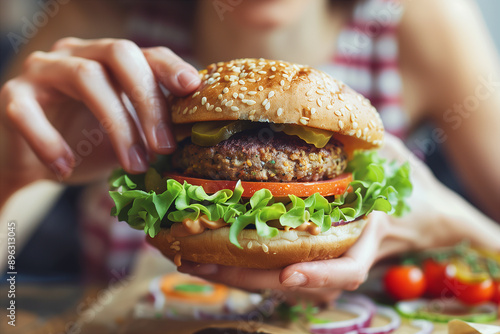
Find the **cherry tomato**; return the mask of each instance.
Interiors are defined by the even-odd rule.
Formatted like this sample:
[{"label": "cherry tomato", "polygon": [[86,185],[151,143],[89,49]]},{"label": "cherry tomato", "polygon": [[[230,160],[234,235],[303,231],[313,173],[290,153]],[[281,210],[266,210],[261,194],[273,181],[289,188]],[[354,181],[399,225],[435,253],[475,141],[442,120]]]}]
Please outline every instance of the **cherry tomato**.
[{"label": "cherry tomato", "polygon": [[462,281],[455,277],[449,278],[449,280],[453,293],[459,300],[468,305],[478,305],[489,301],[493,298],[494,292],[494,285],[492,279],[487,279],[483,281],[479,282],[472,282]]},{"label": "cherry tomato", "polygon": [[429,297],[441,297],[443,293],[447,292],[446,282],[447,278],[446,273],[447,263],[441,263],[436,261],[432,259],[427,259],[423,265],[423,269],[426,282],[427,282],[426,293]]},{"label": "cherry tomato", "polygon": [[500,281],[494,281],[493,286],[494,284],[494,291],[492,299],[492,301],[496,303],[500,306]]},{"label": "cherry tomato", "polygon": [[[325,196],[339,195],[344,193],[347,189],[349,184],[352,180],[352,175],[348,172],[330,180],[312,182],[262,182],[242,181],[241,184],[244,189],[243,197],[247,198],[250,197],[257,191],[264,188],[270,190],[274,197],[285,197],[291,194],[302,197],[307,197],[315,193]],[[199,178],[189,177],[174,173],[165,173],[164,176],[175,180],[181,183],[185,181],[193,185],[202,186],[208,194],[213,193],[223,189],[233,189],[238,181],[224,180],[215,180]]]},{"label": "cherry tomato", "polygon": [[400,266],[392,266],[387,272],[384,278],[384,283],[386,291],[396,300],[405,300],[419,298],[424,292],[426,287],[426,283],[424,275],[422,271],[419,267],[412,265],[404,265]]}]

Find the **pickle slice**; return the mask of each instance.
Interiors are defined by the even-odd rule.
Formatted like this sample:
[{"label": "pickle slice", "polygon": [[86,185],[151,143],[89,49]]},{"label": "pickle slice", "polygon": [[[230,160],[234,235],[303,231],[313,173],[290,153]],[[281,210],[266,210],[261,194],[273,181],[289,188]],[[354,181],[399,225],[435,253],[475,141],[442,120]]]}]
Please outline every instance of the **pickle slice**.
[{"label": "pickle slice", "polygon": [[315,147],[320,148],[324,147],[329,141],[333,134],[333,132],[321,129],[311,128],[293,124],[286,124],[284,127],[283,132],[289,135],[296,135],[307,143],[309,144],[313,144]]},{"label": "pickle slice", "polygon": [[[192,131],[191,138],[193,143],[200,146],[213,146],[239,132],[264,125],[264,127],[267,123],[254,122],[248,121],[226,121],[222,122],[218,121],[214,121],[210,122],[203,122],[195,123],[192,127]],[[324,147],[330,140],[333,134],[331,131],[313,128],[292,124],[283,124],[283,129],[282,131],[288,135],[296,135],[307,143],[312,144],[318,148]]]},{"label": "pickle slice", "polygon": [[210,122],[203,122],[195,123],[192,128],[191,140],[195,144],[201,146],[213,146],[239,132],[259,126],[259,122],[235,121],[226,121],[222,122],[218,121],[212,121]]}]

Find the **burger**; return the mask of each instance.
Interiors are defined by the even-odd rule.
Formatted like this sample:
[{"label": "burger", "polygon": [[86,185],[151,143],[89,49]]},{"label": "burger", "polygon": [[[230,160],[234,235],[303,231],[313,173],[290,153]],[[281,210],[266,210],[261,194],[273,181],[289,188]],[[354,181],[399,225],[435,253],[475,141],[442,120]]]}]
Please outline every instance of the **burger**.
[{"label": "burger", "polygon": [[375,210],[401,216],[408,208],[405,199],[411,192],[408,165],[397,166],[379,157],[375,151],[383,142],[384,130],[380,117],[369,101],[341,82],[311,67],[280,61],[260,59],[240,59],[212,64],[199,73],[203,84],[189,96],[168,98],[173,127],[179,142],[175,154],[158,159],[144,175],[130,175],[121,170],[115,171],[110,180],[112,190],[110,194],[116,205],[111,213],[135,228],[144,230],[150,243],[179,266],[183,260],[253,268],[280,268],[297,262],[329,259],[339,257],[356,242],[366,224],[368,214]]}]

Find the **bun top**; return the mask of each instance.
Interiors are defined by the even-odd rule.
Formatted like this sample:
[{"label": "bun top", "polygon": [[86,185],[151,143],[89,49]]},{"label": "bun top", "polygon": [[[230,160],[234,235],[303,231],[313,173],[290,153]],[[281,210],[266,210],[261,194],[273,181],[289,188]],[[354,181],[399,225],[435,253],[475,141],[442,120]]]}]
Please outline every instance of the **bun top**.
[{"label": "bun top", "polygon": [[381,146],[383,139],[384,129],[378,113],[368,100],[341,82],[332,78],[326,74],[310,67],[281,61],[260,59],[240,59],[227,62],[214,63],[199,72],[202,83],[195,93],[182,97],[171,97],[169,103],[172,113],[172,121],[177,124],[221,120],[247,120],[259,122],[288,123],[332,131],[346,144],[355,148],[370,149]]}]

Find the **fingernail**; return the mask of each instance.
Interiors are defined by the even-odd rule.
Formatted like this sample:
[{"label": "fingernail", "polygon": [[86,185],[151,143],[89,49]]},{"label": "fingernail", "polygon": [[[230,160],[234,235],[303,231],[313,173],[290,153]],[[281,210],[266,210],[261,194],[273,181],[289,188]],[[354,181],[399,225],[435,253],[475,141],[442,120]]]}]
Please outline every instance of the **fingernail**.
[{"label": "fingernail", "polygon": [[72,171],[72,168],[70,164],[67,160],[67,159],[63,157],[60,157],[54,161],[50,166],[50,167],[56,175],[59,180],[60,181],[61,181],[70,175]]},{"label": "fingernail", "polygon": [[282,285],[287,287],[302,286],[308,283],[308,279],[305,275],[301,273],[296,271],[290,276],[282,282]]},{"label": "fingernail", "polygon": [[161,149],[173,149],[176,147],[176,143],[172,133],[169,129],[165,123],[161,123],[155,127],[155,134],[158,148]]},{"label": "fingernail", "polygon": [[199,76],[192,72],[188,70],[180,70],[182,71],[177,74],[177,79],[180,85],[184,88],[188,88],[196,83],[198,83],[199,85],[200,80]]},{"label": "fingernail", "polygon": [[137,172],[144,172],[147,170],[148,166],[146,154],[144,150],[139,144],[134,144],[136,145],[131,146],[128,153],[129,153],[129,167],[132,171]]}]

